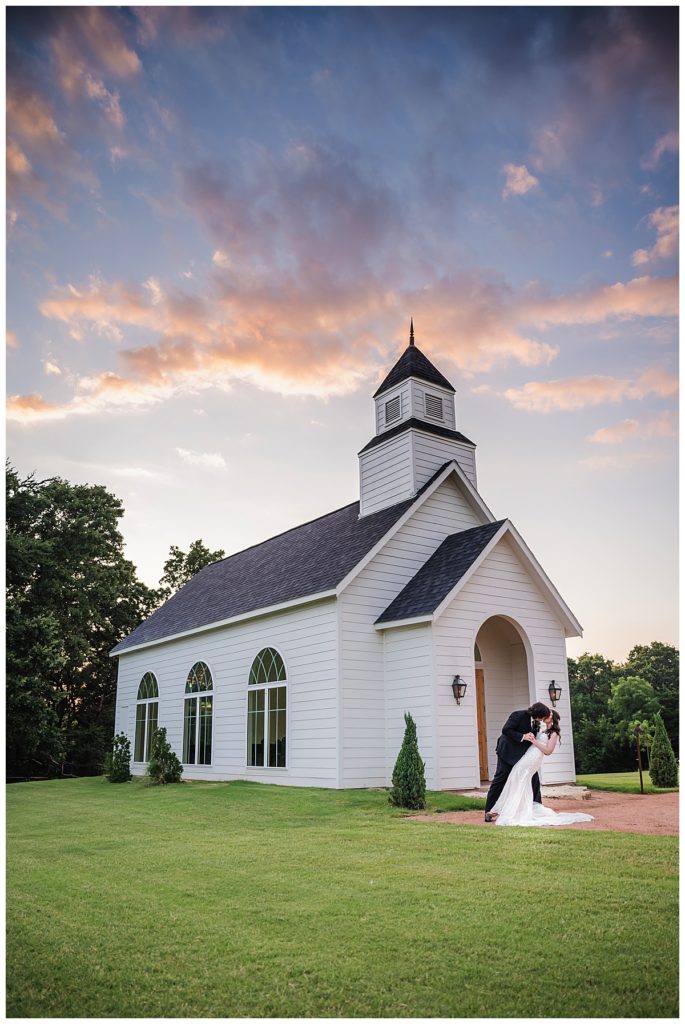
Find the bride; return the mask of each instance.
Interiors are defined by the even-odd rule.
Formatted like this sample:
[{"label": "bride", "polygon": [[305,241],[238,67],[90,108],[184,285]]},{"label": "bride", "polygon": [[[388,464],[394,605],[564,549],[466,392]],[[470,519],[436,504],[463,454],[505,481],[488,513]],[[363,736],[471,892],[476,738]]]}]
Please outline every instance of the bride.
[{"label": "bride", "polygon": [[560,740],[559,714],[554,709],[547,718],[542,720],[547,729],[536,737],[531,733],[524,734],[523,739],[530,742],[531,746],[514,766],[500,795],[491,812],[496,818],[496,824],[506,826],[538,826],[563,825],[593,820],[593,816],[582,813],[560,813],[533,801],[532,776],[540,769],[544,757],[552,754]]}]

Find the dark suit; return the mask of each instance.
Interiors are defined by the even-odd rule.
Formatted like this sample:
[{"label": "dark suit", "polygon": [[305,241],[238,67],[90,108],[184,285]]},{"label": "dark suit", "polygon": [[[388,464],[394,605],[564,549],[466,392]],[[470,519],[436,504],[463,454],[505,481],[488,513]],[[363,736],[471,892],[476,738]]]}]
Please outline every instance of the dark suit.
[{"label": "dark suit", "polygon": [[[538,721],[533,721],[527,709],[512,712],[504,725],[496,746],[497,758],[497,767],[487,795],[485,812],[488,813],[497,801],[513,767],[531,746],[530,742],[521,740],[525,733],[532,732],[537,736],[540,726]],[[533,798],[535,802],[542,803],[539,776],[537,772],[532,777]]]}]

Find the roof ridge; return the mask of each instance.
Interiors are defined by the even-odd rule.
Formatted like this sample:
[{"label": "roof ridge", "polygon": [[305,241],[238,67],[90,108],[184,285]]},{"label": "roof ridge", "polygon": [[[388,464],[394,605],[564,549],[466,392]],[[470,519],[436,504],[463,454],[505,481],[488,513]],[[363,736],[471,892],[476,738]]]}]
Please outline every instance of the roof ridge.
[{"label": "roof ridge", "polygon": [[509,520],[505,518],[500,520],[495,520],[468,528],[464,530],[459,530],[446,536],[445,541],[455,537],[462,537],[466,534],[485,529],[498,528]]}]

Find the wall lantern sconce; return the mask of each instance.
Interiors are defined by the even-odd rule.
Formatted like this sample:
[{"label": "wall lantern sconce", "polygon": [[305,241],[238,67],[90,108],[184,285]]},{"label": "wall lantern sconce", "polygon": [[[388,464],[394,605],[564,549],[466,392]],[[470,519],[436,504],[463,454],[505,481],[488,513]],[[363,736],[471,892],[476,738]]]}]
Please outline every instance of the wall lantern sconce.
[{"label": "wall lantern sconce", "polygon": [[561,696],[562,691],[560,687],[556,685],[554,680],[552,680],[549,686],[548,691],[551,702],[553,707],[555,707]]},{"label": "wall lantern sconce", "polygon": [[463,681],[459,675],[455,675],[452,684],[453,693],[457,704],[459,705],[461,700],[465,695],[467,684]]}]

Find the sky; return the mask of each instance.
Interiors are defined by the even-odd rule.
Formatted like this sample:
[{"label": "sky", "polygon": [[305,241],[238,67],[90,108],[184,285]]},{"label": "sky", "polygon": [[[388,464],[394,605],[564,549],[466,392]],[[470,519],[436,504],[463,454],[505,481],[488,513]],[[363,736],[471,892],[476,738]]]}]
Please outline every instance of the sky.
[{"label": "sky", "polygon": [[477,444],[479,490],[496,517],[511,519],[585,629],[584,637],[567,642],[570,655],[596,651],[620,662],[635,643],[677,642],[678,8],[347,8],[19,7],[7,11],[7,453],[19,473],[104,485],[123,500],[125,549],[145,583],[156,585],[171,543],[186,549],[195,538],[229,554],[358,499],[358,452],[374,433],[372,393],[407,344],[411,316],[418,346],[456,387],[457,427]]}]

